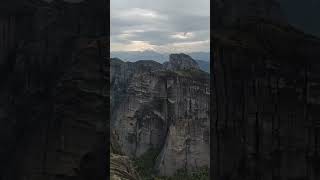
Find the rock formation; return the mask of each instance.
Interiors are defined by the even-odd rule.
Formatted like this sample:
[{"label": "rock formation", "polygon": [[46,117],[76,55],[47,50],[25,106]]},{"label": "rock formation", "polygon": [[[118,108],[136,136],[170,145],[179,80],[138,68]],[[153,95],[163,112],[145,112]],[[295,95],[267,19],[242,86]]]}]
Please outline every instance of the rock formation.
[{"label": "rock formation", "polygon": [[213,105],[211,112],[214,125],[212,131],[211,147],[214,160],[212,166],[212,177],[218,179],[234,179],[257,180],[286,179],[290,180],[297,179],[315,180],[319,178],[319,135],[318,131],[319,103],[319,75],[320,39],[306,34],[285,23],[266,16],[254,16],[232,26],[216,26],[213,33],[214,62],[211,66],[213,92],[211,100]]},{"label": "rock formation", "polygon": [[213,26],[211,25],[215,30],[218,27],[224,26],[229,27],[236,24],[241,23],[251,18],[262,18],[272,20],[278,22],[285,22],[286,19],[281,9],[279,2],[276,0],[244,0],[240,1],[234,0],[215,0],[213,5]]},{"label": "rock formation", "polygon": [[136,171],[134,165],[133,167],[132,161],[128,156],[124,155],[119,144],[118,144],[116,138],[115,140],[114,134],[111,133],[110,142],[110,148],[111,152],[110,157],[110,176],[111,180],[139,180],[140,178]]},{"label": "rock formation", "polygon": [[40,0],[28,1],[12,1],[5,3],[1,2],[1,6],[0,21],[1,40],[0,53],[1,84],[0,91],[0,122],[1,130],[0,141],[2,145],[0,149],[0,179],[9,180],[36,179],[53,179],[57,180],[74,179],[100,179],[106,177],[107,151],[105,138],[108,118],[107,90],[109,70],[105,67],[107,62],[105,58],[107,49],[100,44],[105,44],[105,28],[103,4],[98,5],[96,0],[73,4],[60,1],[49,3]]},{"label": "rock formation", "polygon": [[[111,60],[111,85],[113,90],[111,99],[118,99],[117,105],[113,103],[117,108],[112,108],[112,128],[124,153],[130,157],[139,157],[151,149],[158,149],[160,153],[154,166],[155,170],[161,175],[172,175],[179,169],[196,169],[200,167],[209,165],[209,92],[209,74],[201,71],[195,61],[188,56],[183,54],[171,55],[171,60],[163,65],[157,63],[148,61],[132,63],[122,62],[116,59]],[[130,69],[135,66],[134,70]]]},{"label": "rock formation", "polygon": [[171,54],[169,57],[169,62],[165,62],[164,65],[166,69],[173,70],[173,71],[177,70],[194,69],[198,69],[200,68],[196,61],[191,58],[191,57],[187,55],[182,53],[183,54]]}]

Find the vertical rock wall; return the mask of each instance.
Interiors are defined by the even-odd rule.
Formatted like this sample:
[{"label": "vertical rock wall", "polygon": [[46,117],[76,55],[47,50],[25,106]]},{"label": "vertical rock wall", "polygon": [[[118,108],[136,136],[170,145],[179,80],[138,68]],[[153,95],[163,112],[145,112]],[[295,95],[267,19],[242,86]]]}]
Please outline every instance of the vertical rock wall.
[{"label": "vertical rock wall", "polygon": [[214,148],[212,154],[214,158],[212,170],[215,178],[224,179],[268,180],[275,179],[319,179],[319,134],[318,130],[319,104],[319,74],[318,70],[320,66],[319,57],[319,39],[302,33],[289,26],[272,24],[261,21],[247,26],[247,36],[238,31],[235,39],[228,35],[216,35],[214,50],[213,79],[214,94],[211,99],[215,105],[212,112],[214,120],[212,143]]},{"label": "vertical rock wall", "polygon": [[[2,42],[8,47],[11,43],[12,50],[5,50],[9,55],[4,59],[6,71],[2,71],[0,91],[0,118],[1,132],[0,141],[2,145],[0,149],[0,179],[16,180],[27,179],[104,179],[106,171],[107,142],[105,138],[106,134],[109,108],[107,90],[109,70],[105,67],[107,62],[105,58],[107,53],[106,45],[105,35],[104,8],[104,4],[101,0],[100,5],[93,1],[74,4],[58,1],[53,2],[49,4],[43,1],[8,1],[1,6],[0,20],[3,33],[0,37],[7,40]],[[10,32],[13,37],[5,34],[11,28]],[[80,21],[84,21],[80,26],[76,25]],[[5,17],[4,12],[10,15]],[[14,16],[14,20],[8,18]]]},{"label": "vertical rock wall", "polygon": [[[209,95],[209,74],[205,73],[198,69],[198,65],[193,60],[188,62],[189,55],[174,55],[170,56],[183,59],[175,59],[163,65],[152,61],[140,61],[135,63],[123,62],[118,59],[111,60],[111,71],[112,103],[114,107],[112,113],[112,130],[115,134],[115,138],[125,154],[132,158],[138,158],[151,150],[155,150],[159,152],[154,167],[155,172],[161,175],[169,176],[182,169],[195,170],[204,166],[209,166]],[[172,69],[167,70],[168,66]]]}]

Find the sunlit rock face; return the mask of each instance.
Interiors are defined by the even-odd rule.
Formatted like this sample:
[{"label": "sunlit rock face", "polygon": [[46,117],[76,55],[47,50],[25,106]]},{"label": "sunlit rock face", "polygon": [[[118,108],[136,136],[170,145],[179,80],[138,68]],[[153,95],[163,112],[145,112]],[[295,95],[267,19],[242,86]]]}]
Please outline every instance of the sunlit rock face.
[{"label": "sunlit rock face", "polygon": [[[179,169],[185,168],[192,169],[209,165],[209,74],[201,71],[193,59],[186,55],[173,55],[169,63],[176,63],[168,70],[166,65],[161,65],[153,63],[152,69],[140,71],[136,71],[130,75],[130,78],[122,78],[123,76],[116,75],[121,79],[114,78],[113,82],[118,84],[123,79],[127,80],[126,85],[122,86],[123,90],[122,98],[113,112],[112,128],[124,153],[131,157],[139,157],[151,149],[158,149],[160,152],[153,168],[161,175],[172,175]],[[120,98],[120,94],[113,94],[114,98]],[[144,62],[142,66],[146,67],[150,62]],[[122,66],[126,67],[128,63],[122,62]],[[116,89],[121,88],[116,88],[116,84],[110,84]],[[118,71],[114,71],[115,74],[122,74]],[[119,60],[115,60],[119,63]],[[113,71],[111,66],[111,72]]]}]

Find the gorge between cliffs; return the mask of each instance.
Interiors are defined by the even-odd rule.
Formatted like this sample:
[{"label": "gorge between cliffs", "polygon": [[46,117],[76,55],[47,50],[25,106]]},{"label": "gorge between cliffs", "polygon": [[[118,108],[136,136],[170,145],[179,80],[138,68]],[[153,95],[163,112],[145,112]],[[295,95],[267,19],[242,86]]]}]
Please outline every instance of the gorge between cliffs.
[{"label": "gorge between cliffs", "polygon": [[[196,61],[186,54],[171,54],[168,61],[161,64],[152,60],[143,60],[135,62],[126,62],[116,58],[111,58],[110,67],[111,72],[110,75],[111,90],[110,94],[111,116],[110,130],[111,142],[111,164],[113,158],[124,157],[133,169],[141,179],[146,179],[154,177],[171,177],[183,172],[191,172],[208,171],[210,160],[210,120],[209,116],[210,102],[210,74],[200,69]],[[117,172],[118,177],[122,174]]]}]

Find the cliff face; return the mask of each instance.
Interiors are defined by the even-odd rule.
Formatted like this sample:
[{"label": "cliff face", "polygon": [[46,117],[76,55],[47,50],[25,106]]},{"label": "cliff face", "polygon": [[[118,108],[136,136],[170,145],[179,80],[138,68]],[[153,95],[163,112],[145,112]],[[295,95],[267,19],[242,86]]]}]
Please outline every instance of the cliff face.
[{"label": "cliff face", "polygon": [[282,24],[264,19],[260,19],[244,25],[240,28],[226,33],[214,33],[214,61],[212,65],[214,93],[211,100],[214,104],[212,112],[214,127],[212,131],[212,156],[217,160],[213,162],[214,178],[223,179],[319,179],[319,130],[318,126],[319,108],[319,56],[320,39],[306,34],[286,24]]},{"label": "cliff face", "polygon": [[[151,149],[156,149],[160,152],[154,167],[162,175],[171,175],[179,169],[196,169],[196,168],[209,165],[209,74],[194,68],[196,65],[189,66],[189,64],[178,70],[168,70],[156,63],[152,63],[153,69],[132,72],[125,88],[125,93],[121,94],[122,98],[117,107],[113,112],[112,120],[113,130],[124,153],[132,157],[139,157]],[[121,73],[111,66],[111,72],[117,73]],[[128,63],[122,62],[122,66],[126,67]],[[119,95],[111,93],[115,97],[119,98]],[[143,64],[144,68],[148,63],[144,62]],[[110,85],[116,88],[116,83]],[[121,80],[115,80],[112,82],[117,82]],[[172,61],[176,62],[177,58]],[[171,57],[179,57],[174,55]]]},{"label": "cliff face", "polygon": [[283,13],[280,5],[277,0],[245,0],[241,1],[233,0],[215,0],[213,7],[214,7],[213,11],[214,15],[213,17],[214,29],[222,28],[222,26],[227,27],[233,26],[248,20],[251,18],[261,18],[270,20],[278,22],[285,22],[286,18]]},{"label": "cliff face", "polygon": [[[3,170],[1,176],[6,179],[16,179],[33,178],[45,179],[60,175],[57,179],[77,178],[81,177],[86,179],[99,178],[103,178],[105,173],[105,167],[106,151],[104,137],[106,133],[107,112],[105,103],[108,97],[104,94],[106,83],[100,70],[103,66],[103,58],[98,54],[99,48],[90,48],[75,51],[82,52],[75,57],[76,62],[72,66],[56,83],[51,82],[48,87],[41,91],[36,89],[26,90],[17,94],[9,94],[9,100],[7,107],[2,109],[8,112],[5,119],[2,119],[1,123],[7,123],[2,127],[7,129],[6,136],[1,136],[1,140],[5,141],[8,146],[2,148],[1,161],[7,165],[0,170]],[[9,87],[20,85],[21,81],[14,81]],[[13,78],[19,74],[12,74]],[[6,95],[3,91],[2,95]]]},{"label": "cliff face", "polygon": [[169,57],[169,62],[165,62],[164,65],[166,69],[172,70],[176,70],[193,69],[198,69],[200,68],[196,61],[194,60],[189,56],[185,54],[171,54]]},{"label": "cliff face", "polygon": [[[105,68],[104,54],[108,51],[99,45],[106,42],[102,37],[104,22],[94,16],[104,14],[94,2],[85,2],[78,4],[71,4],[59,1],[49,4],[43,1],[12,1],[6,4],[1,4],[1,9],[8,9],[0,12],[0,31],[4,33],[5,39],[1,39],[0,51],[7,52],[1,55],[0,68],[6,71],[1,71],[0,104],[0,126],[1,131],[0,140],[1,144],[0,151],[0,179],[18,180],[23,179],[70,179],[74,178],[93,179],[101,179],[105,174],[105,168],[106,151],[104,139],[108,114],[105,93],[108,80],[104,76],[110,71]],[[88,28],[91,26],[97,27],[94,29]]]},{"label": "cliff face", "polygon": [[125,180],[138,180],[140,179],[133,165],[132,166],[132,161],[128,156],[124,155],[122,151],[120,146],[115,138],[113,133],[111,133],[110,136],[110,151],[111,149],[110,156],[110,176],[111,180],[120,180],[118,179]]}]

